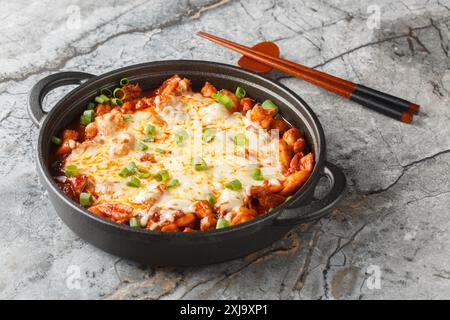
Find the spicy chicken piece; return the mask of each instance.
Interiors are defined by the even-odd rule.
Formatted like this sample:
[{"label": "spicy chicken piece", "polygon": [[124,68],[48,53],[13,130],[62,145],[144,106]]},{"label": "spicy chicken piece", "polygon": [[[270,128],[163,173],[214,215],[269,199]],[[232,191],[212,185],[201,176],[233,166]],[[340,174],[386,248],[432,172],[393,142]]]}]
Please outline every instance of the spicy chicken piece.
[{"label": "spicy chicken piece", "polygon": [[283,182],[283,188],[280,192],[279,194],[284,196],[288,196],[294,193],[306,182],[310,175],[310,171],[300,170],[302,171],[297,171],[288,176]]},{"label": "spicy chicken piece", "polygon": [[139,84],[128,84],[124,86],[123,85],[122,89],[125,94],[125,96],[122,100],[124,101],[122,102],[132,101],[132,100],[140,98],[142,93],[142,90]]},{"label": "spicy chicken piece", "polygon": [[272,123],[271,121],[270,129],[273,130],[278,130],[280,136],[282,136],[290,127],[286,121],[280,117],[273,119]]},{"label": "spicy chicken piece", "polygon": [[250,195],[246,199],[246,205],[250,208],[254,210],[259,214],[262,214],[268,211],[269,209],[274,208],[281,204],[286,200],[285,196],[275,193],[274,194],[266,184],[261,186],[253,186],[250,191]]},{"label": "spicy chicken piece", "polygon": [[260,104],[256,104],[250,112],[250,120],[259,124],[262,128],[266,129],[270,128],[270,126],[273,120],[273,116],[276,114],[277,110],[275,109],[267,109],[263,108]]},{"label": "spicy chicken piece", "polygon": [[205,83],[201,90],[201,94],[206,97],[211,97],[211,95],[217,93],[217,89],[210,83],[209,82],[205,82]]},{"label": "spicy chicken piece", "polygon": [[247,97],[244,98],[239,101],[240,105],[241,113],[245,116],[248,111],[252,109],[254,105],[254,101],[251,99]]},{"label": "spicy chicken piece", "polygon": [[127,205],[118,203],[102,203],[90,207],[88,210],[96,214],[101,216],[112,220],[120,224],[127,223],[132,216],[133,208]]},{"label": "spicy chicken piece", "polygon": [[231,225],[234,225],[246,222],[251,220],[255,218],[257,215],[258,214],[256,210],[244,207],[240,207],[238,212],[234,216],[231,220]]}]

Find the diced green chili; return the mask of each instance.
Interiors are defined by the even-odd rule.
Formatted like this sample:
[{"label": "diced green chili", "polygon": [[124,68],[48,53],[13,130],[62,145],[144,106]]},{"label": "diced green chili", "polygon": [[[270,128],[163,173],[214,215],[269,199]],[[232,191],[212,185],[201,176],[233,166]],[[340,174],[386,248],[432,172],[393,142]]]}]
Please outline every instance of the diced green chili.
[{"label": "diced green chili", "polygon": [[188,139],[189,136],[186,130],[182,129],[180,129],[175,132],[175,140],[177,144],[178,145],[182,145],[186,139]]},{"label": "diced green chili", "polygon": [[235,135],[233,139],[235,145],[240,146],[244,146],[249,144],[249,143],[248,139],[244,133],[239,133]]},{"label": "diced green chili", "polygon": [[144,151],[148,150],[148,146],[144,143],[140,141],[138,142],[137,143],[137,148],[142,151]]},{"label": "diced green chili", "polygon": [[214,206],[216,202],[215,197],[213,193],[209,193],[208,198],[209,199],[207,199],[211,206]]}]

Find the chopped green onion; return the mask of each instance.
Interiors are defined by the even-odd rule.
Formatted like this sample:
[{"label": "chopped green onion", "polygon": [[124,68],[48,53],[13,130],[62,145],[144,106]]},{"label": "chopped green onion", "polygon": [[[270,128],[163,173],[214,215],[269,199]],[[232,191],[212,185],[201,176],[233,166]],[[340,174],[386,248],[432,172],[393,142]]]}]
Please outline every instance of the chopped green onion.
[{"label": "chopped green onion", "polygon": [[129,226],[133,228],[140,228],[141,226],[139,219],[135,217],[131,217],[133,218],[130,218],[129,222]]},{"label": "chopped green onion", "polygon": [[63,140],[58,137],[54,136],[52,136],[51,139],[52,142],[57,145],[61,145],[62,141]]},{"label": "chopped green onion", "polygon": [[122,87],[128,84],[129,84],[129,79],[125,77],[126,78],[123,78],[119,81],[121,82],[119,82]]},{"label": "chopped green onion", "polygon": [[163,181],[167,181],[169,178],[169,174],[167,170],[162,170],[160,171],[156,174],[154,178],[155,178],[155,180],[159,182]]},{"label": "chopped green onion", "polygon": [[215,128],[205,128],[201,131],[203,132],[202,139],[204,142],[208,143],[212,142],[215,138],[216,130]]},{"label": "chopped green onion", "polygon": [[144,170],[140,170],[137,174],[138,177],[141,178],[145,179],[150,177],[151,175],[152,174],[148,171]]},{"label": "chopped green onion", "polygon": [[136,164],[134,163],[136,162],[131,162],[127,164],[126,168],[129,170],[130,174],[135,174],[139,171]]},{"label": "chopped green onion", "polygon": [[196,171],[203,171],[208,169],[208,166],[203,158],[199,157],[194,157],[192,160],[192,165]]},{"label": "chopped green onion", "polygon": [[129,168],[124,167],[126,168],[124,168],[119,172],[119,176],[124,178],[132,174],[128,169]]},{"label": "chopped green onion", "polygon": [[109,97],[108,97],[105,95],[102,94],[94,98],[95,102],[102,104],[103,103],[108,103],[110,101]]},{"label": "chopped green onion", "polygon": [[103,95],[107,97],[111,97],[112,95],[112,94],[111,90],[110,90],[106,88],[102,88],[100,91],[100,95]]},{"label": "chopped green onion", "polygon": [[91,102],[89,104],[88,102],[87,109],[88,110],[94,110],[95,108],[95,103]]},{"label": "chopped green onion", "polygon": [[215,100],[223,105],[228,109],[232,107],[233,106],[233,102],[231,98],[227,95],[223,93],[219,92],[215,93],[210,96],[215,99]]},{"label": "chopped green onion", "polygon": [[252,175],[251,175],[254,180],[258,180],[259,181],[264,180],[264,178],[262,174],[261,169],[257,168],[256,168],[252,170]]},{"label": "chopped green onion", "polygon": [[128,120],[132,119],[132,115],[128,114],[126,114],[121,117],[125,120]]},{"label": "chopped green onion", "polygon": [[56,160],[52,162],[51,165],[52,168],[55,168],[59,166],[60,162],[59,160]]},{"label": "chopped green onion", "polygon": [[121,106],[123,105],[123,101],[121,99],[117,98],[112,98],[111,101],[112,104],[117,106]]},{"label": "chopped green onion", "polygon": [[180,185],[180,183],[178,179],[172,179],[167,183],[167,187],[169,188],[173,188],[176,187]]},{"label": "chopped green onion", "polygon": [[154,135],[156,131],[156,127],[153,125],[149,124],[145,126],[144,130],[145,134],[150,135]]},{"label": "chopped green onion", "polygon": [[92,195],[88,193],[83,193],[85,192],[81,193],[80,194],[79,201],[81,205],[85,206],[89,206],[92,205],[93,201],[92,200]]},{"label": "chopped green onion", "polygon": [[235,94],[236,95],[238,99],[243,99],[246,95],[246,90],[241,87],[238,86],[236,89]]},{"label": "chopped green onion", "polygon": [[182,129],[178,130],[177,130],[175,134],[175,138],[177,145],[182,145],[185,139],[186,140],[189,136],[186,130]]},{"label": "chopped green onion", "polygon": [[213,193],[209,193],[208,198],[209,199],[207,199],[211,206],[214,206],[216,202],[215,197]]},{"label": "chopped green onion", "polygon": [[160,148],[156,148],[155,151],[160,154],[166,154],[167,152],[168,151]]},{"label": "chopped green onion", "polygon": [[226,188],[227,188],[233,191],[238,191],[242,189],[242,185],[240,181],[236,179],[226,184]]},{"label": "chopped green onion", "polygon": [[126,183],[127,186],[130,187],[136,188],[140,187],[141,183],[139,179],[133,176],[132,175]]},{"label": "chopped green onion", "polygon": [[78,170],[76,166],[74,165],[70,165],[65,167],[65,174],[67,177],[76,176],[78,174]]},{"label": "chopped green onion", "polygon": [[126,94],[124,90],[121,88],[116,88],[113,92],[113,97],[116,98],[123,100],[126,98]]},{"label": "chopped green onion", "polygon": [[279,112],[279,108],[275,103],[270,100],[266,100],[262,103],[262,107],[265,109],[275,109],[276,111],[275,115],[276,114]]},{"label": "chopped green onion", "polygon": [[149,124],[144,127],[144,132],[146,136],[143,139],[144,141],[149,142],[153,142],[156,132],[156,127],[153,125]]},{"label": "chopped green onion", "polygon": [[80,123],[86,126],[87,125],[92,122],[94,121],[95,113],[95,111],[93,110],[86,110],[80,118]]},{"label": "chopped green onion", "polygon": [[137,148],[142,151],[144,151],[148,149],[148,146],[144,143],[140,141],[137,144]]},{"label": "chopped green onion", "polygon": [[248,139],[244,133],[239,133],[235,135],[233,140],[235,145],[240,146],[248,145]]},{"label": "chopped green onion", "polygon": [[220,229],[222,228],[229,227],[230,225],[229,221],[227,219],[223,218],[222,218],[218,220],[216,225],[216,229]]}]

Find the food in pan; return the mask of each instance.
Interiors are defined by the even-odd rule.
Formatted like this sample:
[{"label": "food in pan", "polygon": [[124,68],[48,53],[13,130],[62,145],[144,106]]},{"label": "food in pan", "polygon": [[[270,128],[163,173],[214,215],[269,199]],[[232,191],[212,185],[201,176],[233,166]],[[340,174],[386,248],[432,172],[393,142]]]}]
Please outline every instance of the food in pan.
[{"label": "food in pan", "polygon": [[116,89],[100,89],[100,94],[88,105],[82,115],[59,135],[51,137],[55,147],[52,152],[52,173],[56,182],[66,195],[95,214],[132,227],[168,232],[173,231],[194,232],[226,227],[249,221],[269,211],[283,203],[306,182],[314,168],[314,155],[310,151],[300,129],[292,127],[280,116],[278,106],[269,99],[259,104],[247,96],[244,88],[238,86],[234,93],[225,89],[218,90],[210,83],[206,82],[199,92],[193,92],[188,79],[175,74],[154,91],[143,91],[138,83],[130,83],[127,78],[122,79]]}]

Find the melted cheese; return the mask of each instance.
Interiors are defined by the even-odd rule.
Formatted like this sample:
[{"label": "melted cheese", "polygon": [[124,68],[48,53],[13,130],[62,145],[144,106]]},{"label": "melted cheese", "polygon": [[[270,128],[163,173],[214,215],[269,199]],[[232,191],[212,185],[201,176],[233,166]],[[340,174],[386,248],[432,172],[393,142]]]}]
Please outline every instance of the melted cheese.
[{"label": "melted cheese", "polygon": [[[265,179],[276,185],[282,177],[278,154],[277,139],[239,113],[231,113],[222,105],[197,93],[190,93],[179,96],[174,96],[164,102],[158,99],[157,107],[136,111],[131,119],[123,120],[121,112],[113,111],[95,119],[99,132],[93,140],[83,142],[67,157],[66,165],[76,165],[80,174],[86,175],[95,183],[96,203],[112,201],[130,205],[142,216],[141,223],[147,222],[148,216],[158,211],[160,215],[160,221],[173,221],[176,211],[191,212],[195,201],[207,199],[212,192],[216,198],[216,208],[223,215],[239,209],[243,204],[246,192],[250,187],[264,182],[252,179],[252,171],[256,168],[260,168]],[[140,170],[146,170],[153,174],[163,169],[168,171],[171,179],[179,179],[179,186],[161,192],[160,183],[151,177],[146,179],[140,178],[141,184],[139,188],[126,186],[127,178],[120,177],[118,173],[130,162],[135,162]],[[149,123],[156,126],[155,142],[144,142],[149,148],[141,152],[137,146],[145,134],[144,129]],[[208,166],[208,170],[195,171],[191,163],[191,159],[198,156],[202,157]],[[214,128],[216,137],[208,143],[202,140],[202,132],[203,128]],[[227,189],[225,185],[237,178],[242,184],[242,190],[234,191]],[[234,136],[244,133],[248,140],[248,145],[238,146],[234,144]],[[177,143],[176,136],[181,130],[188,133],[188,138],[181,143]],[[146,152],[153,155],[156,161],[139,161]],[[157,150],[166,150],[165,155]]]}]

